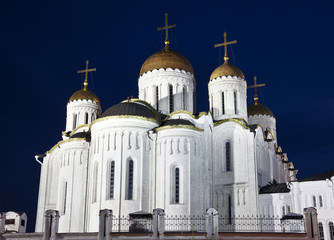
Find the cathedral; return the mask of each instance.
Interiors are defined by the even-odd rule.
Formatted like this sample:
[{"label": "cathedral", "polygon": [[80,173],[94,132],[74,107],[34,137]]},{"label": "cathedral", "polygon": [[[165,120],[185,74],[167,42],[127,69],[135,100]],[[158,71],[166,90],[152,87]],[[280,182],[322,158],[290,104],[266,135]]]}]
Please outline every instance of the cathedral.
[{"label": "cathedral", "polygon": [[63,139],[44,154],[37,156],[37,160],[43,158],[41,174],[36,225],[36,232],[42,232],[44,212],[50,208],[60,212],[59,232],[93,232],[98,230],[98,218],[100,209],[112,209],[115,215],[125,216],[138,211],[150,213],[152,209],[161,208],[169,215],[200,215],[212,207],[225,216],[240,215],[258,215],[262,213],[279,214],[276,208],[261,209],[259,189],[270,183],[284,183],[295,179],[297,171],[279,146],[277,140],[275,116],[270,109],[261,104],[256,93],[253,105],[247,107],[247,88],[256,88],[265,85],[256,83],[248,87],[242,70],[228,62],[227,46],[237,41],[228,42],[224,33],[224,42],[215,47],[225,46],[224,63],[213,71],[208,81],[209,109],[205,112],[196,113],[196,80],[191,63],[181,54],[172,50],[168,37],[168,26],[166,18],[166,26],[162,28],[166,31],[165,47],[160,51],[150,56],[142,65],[138,81],[138,98],[129,98],[102,111],[100,99],[88,88],[88,73],[96,69],[88,69],[88,60],[85,69],[77,72],[86,74],[83,88],[72,95],[67,104],[66,128],[62,135]]}]

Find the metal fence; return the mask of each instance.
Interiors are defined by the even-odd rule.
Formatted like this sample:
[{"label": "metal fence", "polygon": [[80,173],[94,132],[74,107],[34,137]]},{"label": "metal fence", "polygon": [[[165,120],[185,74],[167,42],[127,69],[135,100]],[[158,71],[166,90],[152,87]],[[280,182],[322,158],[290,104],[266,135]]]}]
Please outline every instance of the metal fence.
[{"label": "metal fence", "polygon": [[164,228],[166,232],[205,232],[206,230],[206,218],[205,216],[201,216],[197,215],[199,216],[165,216],[164,221],[165,226]]},{"label": "metal fence", "polygon": [[283,220],[279,217],[263,216],[248,216],[236,217],[218,216],[218,231],[221,232],[305,232],[305,226],[304,219],[298,219]]},{"label": "metal fence", "polygon": [[144,219],[132,219],[128,217],[122,216],[124,217],[119,217],[113,216],[112,223],[112,232],[152,232],[152,219],[148,219],[142,218]]},{"label": "metal fence", "polygon": [[[304,219],[287,219],[283,220],[279,217],[261,216],[246,216],[238,217],[217,216],[215,217],[207,215],[197,216],[168,216],[166,215],[159,219],[164,226],[163,228],[165,232],[206,232],[208,227],[214,227],[214,220],[218,226],[218,232],[305,232],[305,226]],[[134,219],[129,217],[119,217],[113,216],[112,223],[112,232],[153,232],[152,219],[146,218],[138,218]],[[206,226],[208,224],[211,226]]]}]

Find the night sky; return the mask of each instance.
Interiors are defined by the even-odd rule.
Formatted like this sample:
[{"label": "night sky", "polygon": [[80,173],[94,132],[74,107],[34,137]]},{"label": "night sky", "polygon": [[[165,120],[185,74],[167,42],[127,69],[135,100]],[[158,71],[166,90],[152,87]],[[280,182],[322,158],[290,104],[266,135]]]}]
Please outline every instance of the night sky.
[{"label": "night sky", "polygon": [[[90,60],[90,67],[96,67],[97,71],[90,75],[88,88],[95,92],[100,99],[104,110],[130,96],[136,97],[138,93],[137,81],[140,69],[145,60],[164,46],[164,33],[157,31],[157,27],[164,26],[164,13],[169,12],[169,23],[177,25],[170,33],[171,48],[185,56],[193,66],[197,82],[197,111],[208,111],[208,93],[207,84],[212,71],[222,63],[223,49],[216,49],[212,46],[223,41],[223,31],[228,32],[228,41],[237,40],[237,44],[228,48],[231,63],[239,67],[243,72],[249,85],[253,85],[253,76],[258,75],[258,83],[266,83],[266,87],[259,89],[259,101],[273,111],[277,121],[278,143],[299,172],[297,177],[301,178],[334,168],[334,126],[333,62],[334,50],[334,4],[329,1],[178,1],[143,0],[139,1],[63,1],[16,1],[2,0],[0,4],[0,63],[2,103],[1,118],[1,158],[0,211],[25,211],[28,216],[28,231],[34,231],[40,172],[40,166],[35,160],[34,155],[46,152],[61,139],[61,132],[65,130],[66,104],[72,94],[83,87],[83,75],[76,74],[77,70],[84,69],[86,60]],[[254,90],[248,90],[248,105],[253,103]]]}]

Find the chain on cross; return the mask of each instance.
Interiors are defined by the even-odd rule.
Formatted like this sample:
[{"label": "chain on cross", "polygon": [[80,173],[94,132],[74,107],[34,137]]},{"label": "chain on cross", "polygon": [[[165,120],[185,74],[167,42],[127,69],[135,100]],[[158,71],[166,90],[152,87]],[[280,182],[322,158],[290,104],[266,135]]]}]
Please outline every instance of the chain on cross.
[{"label": "chain on cross", "polygon": [[158,27],[157,29],[158,31],[165,30],[165,45],[169,45],[170,41],[169,43],[168,33],[168,29],[176,27],[176,24],[170,25],[168,25],[168,13],[165,13],[165,26],[163,27]]},{"label": "chain on cross", "polygon": [[88,66],[89,62],[90,61],[86,60],[86,69],[82,70],[78,70],[77,73],[85,73],[84,89],[85,91],[87,90],[88,80],[88,72],[91,72],[96,71],[96,68],[88,69]]},{"label": "chain on cross", "polygon": [[227,34],[228,33],[224,32],[224,42],[219,44],[215,44],[214,46],[215,48],[219,47],[224,46],[225,53],[224,54],[224,60],[227,61],[229,59],[227,53],[227,46],[232,44],[236,44],[237,42],[237,40],[227,42]]}]

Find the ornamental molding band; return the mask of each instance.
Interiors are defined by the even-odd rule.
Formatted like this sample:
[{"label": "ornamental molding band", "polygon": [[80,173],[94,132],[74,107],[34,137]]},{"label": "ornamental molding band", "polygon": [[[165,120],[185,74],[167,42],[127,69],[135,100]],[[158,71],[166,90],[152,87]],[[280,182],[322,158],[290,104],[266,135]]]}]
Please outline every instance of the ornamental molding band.
[{"label": "ornamental molding band", "polygon": [[217,77],[213,79],[208,82],[210,84],[212,84],[219,81],[232,80],[240,80],[238,81],[246,82],[246,80],[240,77],[234,76],[220,76],[222,77]]},{"label": "ornamental molding band", "polygon": [[245,129],[249,129],[249,127],[246,121],[242,118],[231,118],[227,119],[221,120],[215,123],[214,122],[214,127],[218,127],[219,126],[222,124],[229,122],[233,122],[238,124],[244,128]]},{"label": "ornamental molding band", "polygon": [[161,85],[169,83],[175,84],[186,85],[195,83],[195,79],[194,76],[190,75],[186,75],[181,73],[169,72],[168,74],[164,73],[154,73],[150,75],[141,77],[139,79],[139,84],[141,88],[146,87]]},{"label": "ornamental molding band", "polygon": [[91,124],[90,128],[97,123],[109,120],[126,119],[135,119],[140,120],[153,122],[159,124],[158,120],[156,119],[139,116],[127,115],[119,115],[117,116],[112,116],[102,117],[93,121]]},{"label": "ornamental molding band", "polygon": [[220,92],[223,90],[227,91],[232,89],[238,92],[242,92],[242,93],[246,94],[247,86],[246,82],[237,82],[233,80],[229,80],[229,81],[220,82],[216,82],[209,85],[209,91],[213,93]]},{"label": "ornamental molding band", "polygon": [[169,73],[167,72],[180,73],[185,74],[190,76],[194,76],[194,74],[190,72],[183,70],[181,70],[177,68],[173,69],[174,68],[159,68],[161,69],[156,69],[148,71],[144,73],[140,76],[140,78],[148,76],[151,74],[160,73]]},{"label": "ornamental molding band", "polygon": [[50,154],[56,147],[60,147],[61,144],[72,142],[79,141],[84,141],[87,139],[83,138],[69,138],[71,139],[67,139],[60,141],[56,144],[49,150],[44,154]]},{"label": "ornamental molding band", "polygon": [[77,127],[73,130],[71,131],[70,136],[72,136],[75,132],[76,134],[76,131],[82,128],[88,127],[89,129],[90,125],[91,124],[84,124],[82,125],[81,125]]},{"label": "ornamental molding band", "polygon": [[188,125],[178,124],[179,125],[164,126],[156,128],[153,130],[156,132],[164,130],[167,130],[180,128],[193,130],[202,132],[204,131],[203,129]]},{"label": "ornamental molding band", "polygon": [[188,115],[194,119],[195,119],[195,116],[188,111],[184,110],[178,110],[180,111],[176,111],[169,114],[163,121],[165,121],[169,119],[178,114],[184,114]]}]

